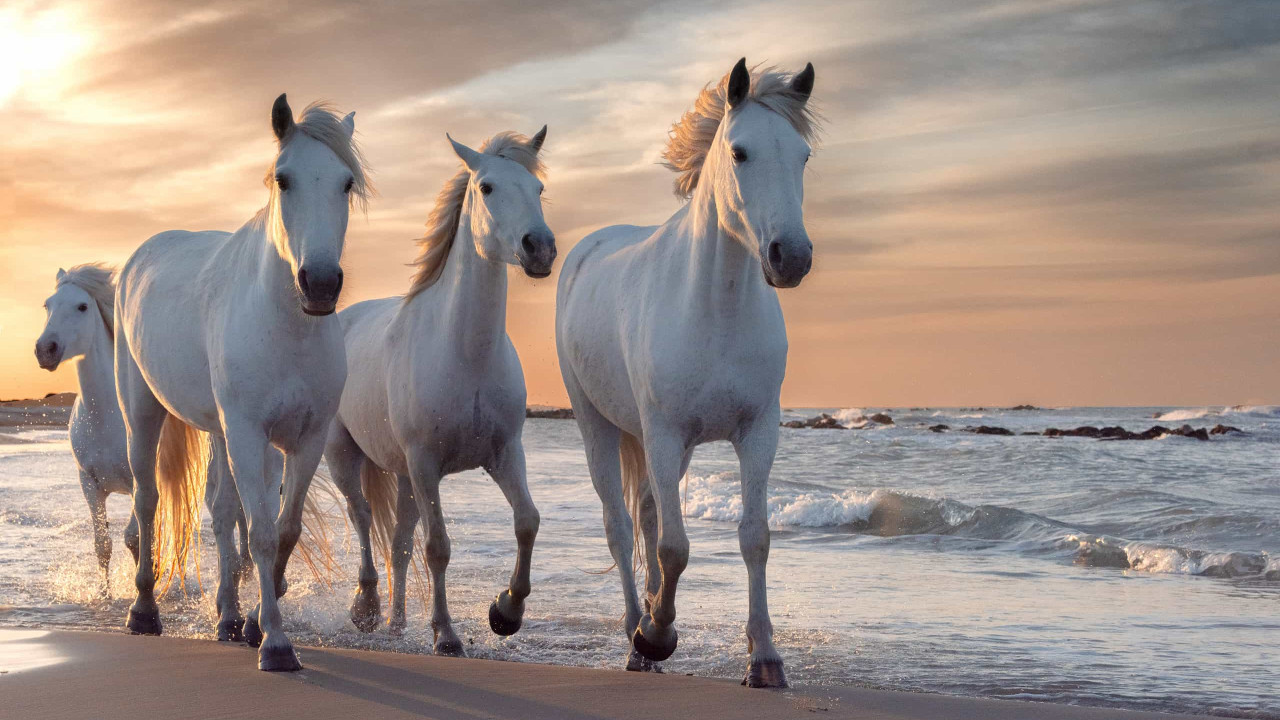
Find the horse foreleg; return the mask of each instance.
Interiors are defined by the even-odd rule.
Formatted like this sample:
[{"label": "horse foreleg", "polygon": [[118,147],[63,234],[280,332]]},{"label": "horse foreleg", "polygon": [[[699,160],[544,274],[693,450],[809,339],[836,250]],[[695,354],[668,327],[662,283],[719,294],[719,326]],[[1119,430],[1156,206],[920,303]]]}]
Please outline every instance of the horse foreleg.
[{"label": "horse foreleg", "polygon": [[427,561],[432,583],[432,627],[434,634],[434,652],[439,655],[464,657],[461,642],[453,628],[447,604],[445,575],[451,554],[451,544],[444,521],[439,491],[441,477],[438,462],[433,458],[424,457],[411,460],[410,473],[413,485],[414,497],[425,525],[427,540]]},{"label": "horse foreleg", "polygon": [[529,575],[533,548],[541,519],[528,491],[524,449],[518,437],[509,441],[500,451],[488,471],[512,508],[514,529],[517,545],[517,560],[507,589],[500,593],[491,604],[489,620],[492,631],[501,636],[512,635],[520,629],[524,610],[524,601],[531,591]]},{"label": "horse foreleg", "polygon": [[219,556],[219,582],[216,600],[219,616],[217,627],[217,640],[238,642],[244,639],[243,632],[244,618],[241,612],[238,593],[242,559],[236,545],[235,532],[238,521],[242,515],[238,496],[229,470],[225,440],[216,436],[211,439],[211,450],[208,468],[205,502],[211,513],[212,525]]},{"label": "horse foreleg", "polygon": [[246,639],[259,640],[259,669],[273,671],[301,670],[301,665],[283,629],[278,605],[275,572],[279,543],[274,512],[279,500],[269,497],[275,493],[274,484],[264,477],[269,449],[266,436],[253,423],[225,417],[224,428],[232,476],[248,522],[250,551],[258,573],[260,596],[259,607],[245,626]]},{"label": "horse foreleg", "polygon": [[323,454],[325,437],[325,432],[319,432],[302,438],[293,452],[285,455],[282,501],[277,522],[278,538],[277,558],[274,573],[278,596],[282,598],[287,592],[285,573],[288,561],[301,535],[303,510],[307,493]]},{"label": "horse foreleg", "polygon": [[101,591],[104,596],[109,594],[110,575],[109,570],[112,551],[112,543],[109,533],[106,511],[106,494],[100,490],[96,481],[86,471],[80,470],[80,480],[82,489],[89,506],[94,537],[94,546],[103,581]]},{"label": "horse foreleg", "polygon": [[656,502],[659,531],[657,546],[657,555],[661,572],[661,582],[658,593],[652,600],[649,613],[642,618],[638,629],[633,638],[633,645],[644,656],[655,661],[664,660],[674,652],[678,639],[674,624],[676,616],[675,596],[679,578],[688,563],[689,545],[684,527],[680,494],[680,474],[688,449],[678,435],[660,428],[646,428],[644,450],[648,466],[650,490]]},{"label": "horse foreleg", "polygon": [[740,463],[743,514],[738,530],[740,549],[748,571],[749,613],[746,631],[750,656],[743,684],[753,687],[787,687],[782,658],[773,643],[773,630],[767,606],[766,569],[770,544],[770,533],[768,525],[767,483],[776,450],[778,434],[778,418],[776,413],[756,424],[754,430],[744,435],[735,445]]},{"label": "horse foreleg", "polygon": [[397,636],[402,633],[407,625],[406,608],[407,572],[412,556],[414,531],[417,526],[421,516],[413,493],[412,482],[408,476],[398,475],[397,481],[396,522],[393,535],[391,551],[392,573],[392,605],[389,631]]},{"label": "horse foreleg", "polygon": [[361,488],[361,470],[364,463],[369,462],[346,428],[336,419],[330,424],[324,453],[333,481],[346,500],[348,514],[356,531],[361,552],[357,589],[349,611],[352,622],[362,632],[374,632],[381,620],[380,600],[378,593],[378,575],[373,556],[370,532],[372,521],[371,507]]},{"label": "horse foreleg", "polygon": [[139,527],[136,515],[131,512],[129,521],[125,528],[124,539],[124,544],[131,554],[136,567],[139,554]]}]

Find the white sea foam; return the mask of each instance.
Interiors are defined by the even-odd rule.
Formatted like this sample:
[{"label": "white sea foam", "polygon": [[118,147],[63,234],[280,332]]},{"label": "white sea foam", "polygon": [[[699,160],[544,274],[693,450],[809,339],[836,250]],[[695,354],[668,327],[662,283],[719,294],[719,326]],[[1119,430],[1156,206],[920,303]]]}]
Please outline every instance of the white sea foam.
[{"label": "white sea foam", "polygon": [[843,426],[850,429],[857,429],[866,426],[869,422],[863,410],[859,408],[845,408],[834,413],[833,417]]},{"label": "white sea foam", "polygon": [[[795,527],[832,527],[867,521],[881,496],[878,491],[868,492],[849,490],[841,493],[805,493],[794,495],[776,495],[769,498],[769,523],[772,528]],[[686,477],[687,487],[685,517],[722,522],[739,522],[742,516],[741,487],[736,473],[726,472],[703,477],[690,475]]]}]

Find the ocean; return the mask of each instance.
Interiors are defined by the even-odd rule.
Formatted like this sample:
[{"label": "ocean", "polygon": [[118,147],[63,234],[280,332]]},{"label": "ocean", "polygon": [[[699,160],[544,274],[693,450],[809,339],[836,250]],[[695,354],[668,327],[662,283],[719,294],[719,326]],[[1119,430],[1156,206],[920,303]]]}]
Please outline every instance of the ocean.
[{"label": "ocean", "polygon": [[[852,430],[783,429],[770,488],[772,547],[768,568],[770,605],[778,644],[792,685],[836,684],[1244,717],[1280,717],[1280,408],[911,409],[825,409]],[[604,539],[600,506],[589,480],[575,422],[532,418],[524,426],[531,490],[542,516],[524,628],[503,639],[488,630],[488,602],[503,588],[515,560],[510,510],[488,477],[476,470],[446,479],[442,496],[453,545],[448,602],[470,657],[613,668],[625,665],[621,592]],[[134,592],[121,532],[129,516],[129,500],[114,495],[108,505],[116,542],[109,596],[101,596],[88,516],[64,430],[4,431],[23,443],[0,444],[0,626],[120,630]],[[700,447],[686,479],[685,512],[692,555],[678,594],[680,646],[663,671],[738,678],[745,667],[746,574],[737,546],[738,495],[735,458],[727,443]],[[340,572],[327,584],[295,561],[281,611],[295,643],[412,652],[430,651],[431,633],[421,600],[410,587],[409,630],[401,637],[359,633],[346,618],[356,576],[356,547],[338,519]],[[216,557],[206,515],[198,572],[160,601],[167,635],[213,638]],[[1198,428],[1224,424],[1244,430],[1200,440],[1172,435],[1142,442],[1024,436],[1021,432],[1120,425],[1132,431],[1185,424]],[[982,425],[1006,428],[1015,435],[978,435],[962,429]],[[873,412],[887,412],[893,426],[859,420]],[[783,419],[803,419],[821,411],[787,409]],[[247,611],[255,595],[255,584],[242,588]]]}]

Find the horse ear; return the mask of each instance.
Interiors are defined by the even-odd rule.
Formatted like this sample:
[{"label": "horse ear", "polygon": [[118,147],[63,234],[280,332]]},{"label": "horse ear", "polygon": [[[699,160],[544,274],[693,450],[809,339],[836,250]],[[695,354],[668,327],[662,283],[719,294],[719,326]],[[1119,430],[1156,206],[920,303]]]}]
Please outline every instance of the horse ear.
[{"label": "horse ear", "polygon": [[749,92],[751,80],[750,73],[746,65],[746,60],[742,57],[731,71],[728,82],[726,99],[730,108],[736,107],[745,100]]},{"label": "horse ear", "polygon": [[294,127],[294,118],[286,98],[286,94],[282,93],[274,102],[271,115],[272,129],[279,142],[283,142]]},{"label": "horse ear", "polygon": [[547,125],[544,125],[533,137],[530,142],[529,147],[536,155],[540,150],[545,140],[547,131]]},{"label": "horse ear", "polygon": [[455,152],[469,169],[474,170],[480,159],[480,153],[452,139],[452,137],[446,134]]},{"label": "horse ear", "polygon": [[354,121],[355,115],[354,111],[347,114],[342,120],[343,125],[349,138],[353,136],[355,129],[355,123]]},{"label": "horse ear", "polygon": [[56,281],[61,281],[67,274],[65,270],[60,268],[57,272],[56,277]]},{"label": "horse ear", "polygon": [[791,90],[795,93],[801,96],[807,101],[813,89],[815,76],[814,69],[811,63],[807,63],[805,68],[799,73],[792,78],[790,85]]}]

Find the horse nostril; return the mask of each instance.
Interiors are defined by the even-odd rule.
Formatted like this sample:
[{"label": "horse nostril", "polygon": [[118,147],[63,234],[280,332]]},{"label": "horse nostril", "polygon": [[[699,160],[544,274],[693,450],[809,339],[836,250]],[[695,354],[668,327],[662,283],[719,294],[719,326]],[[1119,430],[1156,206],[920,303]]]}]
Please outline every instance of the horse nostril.
[{"label": "horse nostril", "polygon": [[536,251],[531,234],[525,234],[522,238],[521,243],[521,247],[526,254],[533,255]]},{"label": "horse nostril", "polygon": [[770,244],[768,250],[768,259],[770,264],[776,268],[782,265],[782,261],[783,263],[781,244],[775,241]]},{"label": "horse nostril", "polygon": [[299,268],[297,275],[297,279],[300,290],[306,295],[308,291],[307,276],[307,272],[305,268]]},{"label": "horse nostril", "polygon": [[339,294],[343,286],[344,278],[344,274],[340,267],[337,272],[336,281],[336,285],[334,291],[335,296]]},{"label": "horse nostril", "polygon": [[59,344],[56,341],[49,343],[48,350],[50,354],[56,354],[59,348]]}]

